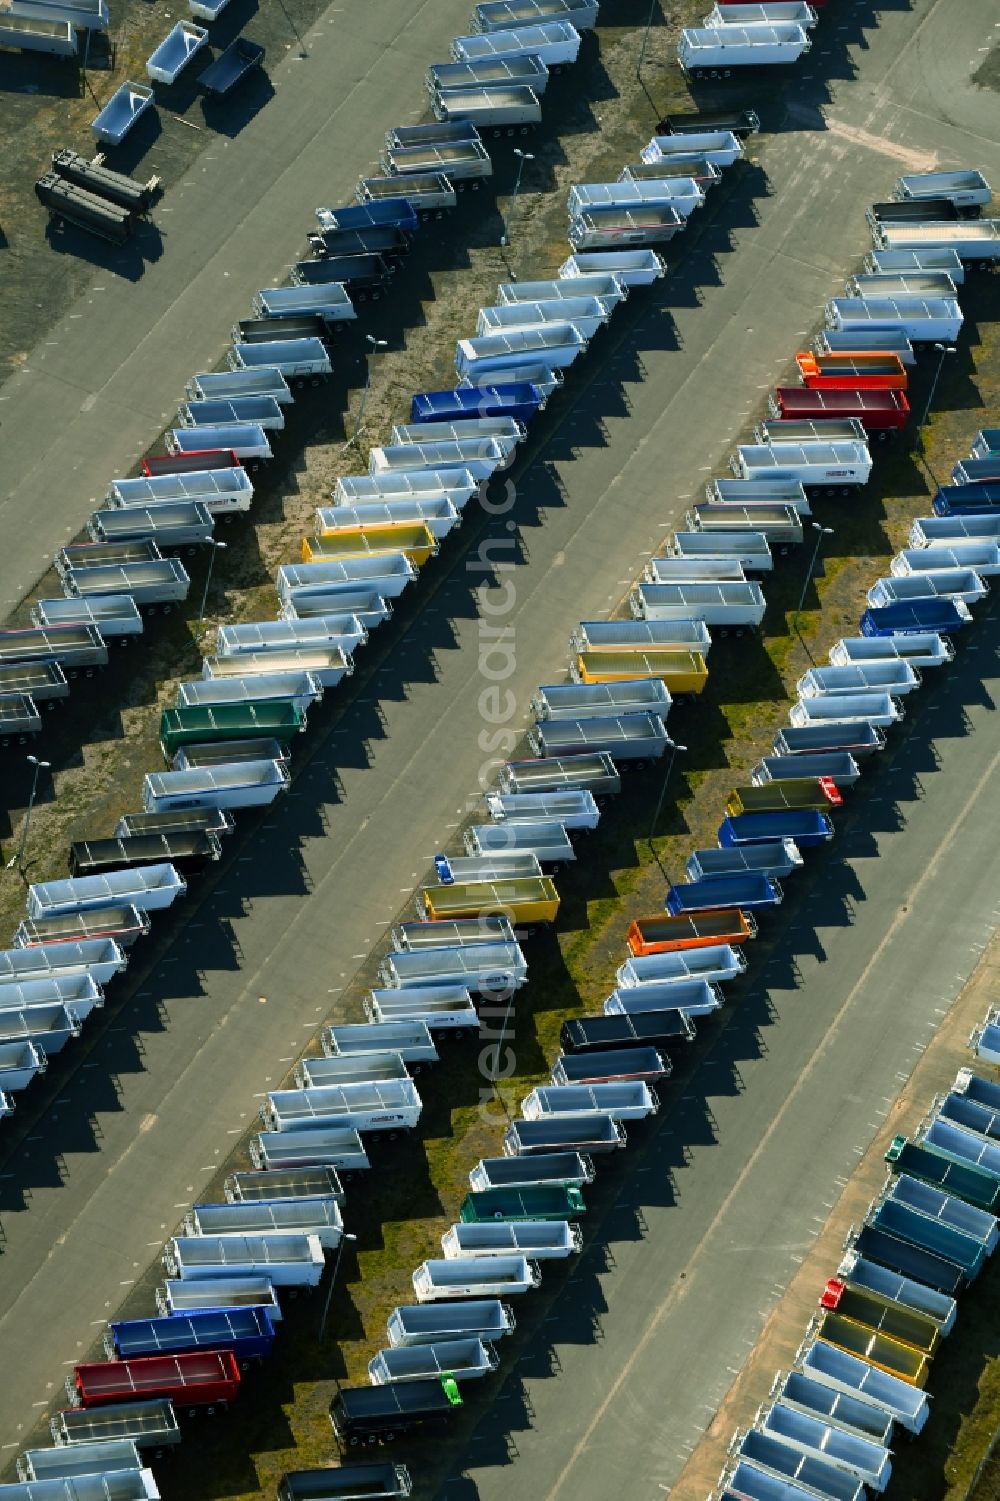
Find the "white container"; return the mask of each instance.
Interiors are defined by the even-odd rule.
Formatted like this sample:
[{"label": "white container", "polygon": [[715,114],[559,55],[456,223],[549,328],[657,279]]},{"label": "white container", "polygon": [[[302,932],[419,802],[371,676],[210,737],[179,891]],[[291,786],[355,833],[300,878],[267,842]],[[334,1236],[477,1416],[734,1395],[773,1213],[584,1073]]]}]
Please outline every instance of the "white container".
[{"label": "white container", "polygon": [[208,30],[189,21],[178,21],[146,62],[147,75],[153,80],[168,85],[172,85],[197,52],[208,44]]},{"label": "white container", "polygon": [[570,322],[583,337],[591,340],[609,319],[613,308],[597,298],[581,297],[568,299],[551,299],[545,302],[523,303],[501,306],[488,306],[480,309],[476,327],[476,337],[481,338],[509,330],[527,330]]},{"label": "white container", "polygon": [[[490,817],[495,823],[516,825],[545,820],[558,821],[565,829],[594,831],[600,820],[600,811],[592,793],[586,790],[573,791],[515,794],[487,793],[485,800]],[[570,717],[580,718],[579,714]]]},{"label": "white container", "polygon": [[318,1236],[299,1233],[268,1236],[213,1236],[175,1237],[166,1243],[161,1259],[168,1276],[184,1281],[231,1277],[238,1272],[251,1276],[265,1276],[276,1286],[316,1286],[322,1275],[326,1259]]},{"label": "white container", "polygon": [[372,447],[369,452],[369,474],[373,477],[398,470],[409,471],[423,468],[434,470],[450,466],[468,470],[481,482],[487,480],[497,470],[506,466],[509,456],[500,442],[490,437],[473,437],[456,441],[430,440],[420,443],[407,443]]},{"label": "white container", "polygon": [[959,169],[904,175],[898,179],[893,195],[896,200],[914,202],[929,198],[947,198],[958,207],[984,206],[991,201],[993,190],[983,174],[978,169]]},{"label": "white container", "polygon": [[527,24],[539,24],[552,20],[568,20],[579,32],[596,27],[599,8],[598,0],[488,0],[476,6],[472,16],[472,27],[477,32],[493,32]]},{"label": "white container", "polygon": [[837,298],[828,303],[825,310],[826,326],[836,329],[848,329],[881,323],[898,325],[913,343],[956,343],[961,331],[963,316],[957,300],[950,298],[928,299],[901,295],[893,298]]},{"label": "white container", "polygon": [[165,436],[165,444],[170,454],[183,454],[209,449],[220,449],[235,452],[240,459],[264,460],[272,458],[272,451],[264,428],[259,423],[238,422],[168,430]]},{"label": "white container", "polygon": [[571,279],[595,273],[610,273],[621,283],[630,287],[650,285],[664,276],[666,271],[666,263],[654,250],[641,250],[583,251],[570,256],[558,267],[558,276],[563,279]]},{"label": "white container", "polygon": [[949,248],[921,250],[873,250],[864,257],[863,269],[867,274],[943,271],[949,275],[956,286],[961,285],[965,278],[965,268],[957,252]]},{"label": "white container", "polygon": [[730,166],[745,156],[745,150],[741,141],[732,131],[707,131],[688,134],[673,134],[666,136],[654,136],[640,154],[642,162],[649,163],[680,155],[694,155],[718,167]]},{"label": "white container", "polygon": [[277,592],[283,602],[287,602],[293,591],[307,590],[332,596],[337,590],[344,593],[364,587],[372,590],[387,601],[398,597],[417,576],[417,570],[403,552],[337,561],[281,565],[277,575]]},{"label": "white container", "polygon": [[900,698],[918,689],[921,682],[920,674],[908,661],[890,660],[811,668],[796,682],[796,692],[803,698],[869,692],[888,692]]},{"label": "white container", "polygon": [[616,984],[622,988],[638,987],[650,983],[665,984],[699,980],[714,984],[737,978],[747,969],[746,959],[738,949],[728,945],[711,945],[703,948],[643,956],[634,956],[623,963],[616,972]]},{"label": "white container", "polygon": [[328,1085],[270,1092],[259,1110],[266,1131],[294,1131],[322,1125],[350,1128],[359,1131],[394,1131],[416,1128],[423,1105],[412,1079],[407,1078],[382,1082],[368,1081],[342,1085]]},{"label": "white container", "polygon": [[143,805],[147,812],[171,811],[199,807],[230,809],[244,807],[268,805],[289,786],[290,774],[286,766],[276,760],[198,768],[185,771],[147,773],[143,785]]},{"label": "white container", "polygon": [[556,69],[575,63],[581,44],[580,34],[569,21],[555,20],[532,25],[455,37],[450,45],[451,60],[458,62],[476,62],[527,54],[537,57],[550,69]]},{"label": "white container", "polygon": [[221,657],[241,656],[250,653],[278,651],[297,646],[337,646],[348,654],[368,640],[368,630],[354,613],[332,613],[300,621],[278,620],[219,626],[216,636],[216,654]]},{"label": "white container", "polygon": [[315,1235],[325,1251],[336,1250],[342,1239],[343,1227],[339,1205],[334,1197],[327,1195],[275,1202],[263,1201],[232,1203],[226,1202],[195,1205],[182,1220],[181,1233],[182,1237],[245,1235],[265,1235],[299,1233]]},{"label": "white container", "polygon": [[441,1236],[443,1256],[449,1260],[464,1257],[492,1258],[497,1256],[522,1255],[535,1261],[567,1259],[582,1250],[583,1238],[578,1225],[564,1220],[542,1221],[521,1220],[516,1222],[496,1221],[492,1223],[456,1223]]},{"label": "white container", "polygon": [[587,348],[587,338],[569,322],[553,322],[540,327],[506,331],[486,336],[459,340],[456,347],[455,368],[460,377],[470,376],[479,366],[495,373],[537,358],[553,369],[563,369],[573,363]]},{"label": "white container", "polygon": [[804,0],[766,0],[766,3],[730,3],[716,4],[714,8],[701,22],[701,26],[707,28],[732,26],[797,24],[808,31],[818,23],[818,12]]},{"label": "white container", "polygon": [[476,1337],[471,1336],[464,1338],[445,1339],[440,1342],[383,1349],[368,1363],[369,1379],[374,1386],[416,1379],[438,1378],[447,1375],[460,1382],[490,1375],[498,1369],[499,1361],[491,1345]]},{"label": "white container", "polygon": [[439,471],[416,469],[375,476],[352,476],[338,478],[332,497],[336,509],[370,503],[389,503],[397,500],[432,501],[439,497],[447,498],[460,513],[466,503],[478,492],[479,482],[468,469],[458,469],[450,467]]},{"label": "white container", "polygon": [[950,568],[902,577],[880,578],[867,593],[867,603],[875,608],[904,600],[941,597],[959,600],[968,605],[978,602],[987,596],[989,588],[974,570],[967,568]]},{"label": "white container", "polygon": [[298,672],[262,674],[251,678],[232,678],[213,680],[200,679],[181,683],[178,688],[176,704],[178,708],[225,703],[241,703],[266,699],[288,701],[305,710],[322,696],[323,686],[310,673]]},{"label": "white container", "polygon": [[789,721],[794,728],[817,724],[828,725],[862,721],[885,729],[903,719],[903,708],[893,696],[884,692],[869,691],[852,694],[834,695],[801,699],[789,709]]},{"label": "white container", "polygon": [[373,1023],[421,1022],[432,1032],[447,1031],[457,1035],[475,1036],[479,1030],[479,1018],[468,989],[457,985],[436,987],[428,985],[406,989],[380,989],[371,991],[364,1002],[365,1016]]},{"label": "white container", "polygon": [[890,574],[899,577],[945,569],[973,568],[980,577],[987,578],[1000,574],[1000,546],[997,542],[970,539],[965,541],[956,540],[947,544],[932,545],[901,550],[891,561]]},{"label": "white container", "polygon": [[527,435],[527,429],[523,422],[508,416],[474,417],[448,422],[413,422],[393,425],[390,437],[390,446],[419,445],[430,443],[462,443],[470,440],[491,439],[499,445],[508,460]]},{"label": "white container", "polygon": [[251,680],[256,676],[302,672],[307,674],[325,689],[337,686],[343,678],[353,673],[353,664],[339,645],[301,645],[242,653],[238,656],[217,656],[203,659],[203,680],[216,682],[237,679]]},{"label": "white container", "polygon": [[478,1299],[507,1297],[532,1291],[541,1285],[541,1274],[537,1266],[522,1255],[486,1258],[466,1257],[451,1259],[431,1259],[423,1262],[413,1273],[412,1280],[415,1294],[419,1303],[469,1298]]},{"label": "white container", "polygon": [[712,76],[727,77],[733,68],[781,66],[797,62],[811,46],[808,34],[802,26],[794,23],[758,24],[741,26],[709,27],[686,29],[682,31],[676,54],[682,69],[696,79]]},{"label": "white container", "polygon": [[841,638],[830,650],[828,655],[831,665],[844,666],[853,663],[879,662],[889,660],[902,660],[921,670],[927,667],[943,666],[954,660],[955,649],[947,638],[932,632],[883,637],[867,637]]},{"label": "white container", "polygon": [[31,14],[16,14],[9,11],[0,15],[0,47],[53,54],[59,56],[76,56],[78,49],[77,35],[69,19]]},{"label": "white container", "polygon": [[641,210],[644,206],[670,204],[685,219],[705,203],[705,190],[692,178],[670,178],[637,181],[626,179],[613,182],[575,185],[569,189],[567,204],[569,214],[572,219],[599,208],[617,207]]},{"label": "white container", "polygon": [[380,500],[316,508],[315,519],[317,534],[326,537],[340,530],[360,527],[373,528],[398,524],[425,524],[436,540],[442,540],[459,523],[460,517],[457,508],[445,493],[425,499]]},{"label": "white container", "polygon": [[588,1085],[578,1084],[539,1086],[524,1097],[521,1103],[522,1117],[527,1120],[541,1120],[564,1114],[606,1113],[616,1120],[645,1120],[659,1111],[659,1096],[643,1081],[617,1081]]},{"label": "white container", "polygon": [[502,306],[518,303],[582,297],[598,297],[609,306],[616,306],[628,297],[628,286],[609,273],[590,273],[566,279],[559,277],[537,281],[517,281],[498,284],[496,302]]},{"label": "white container", "polygon": [[187,883],[170,863],[130,868],[99,875],[86,876],[31,885],[28,890],[26,905],[28,916],[34,919],[73,912],[96,911],[106,907],[131,904],[145,911],[164,910],[187,891]]},{"label": "white container", "polygon": [[122,83],[93,121],[90,128],[99,140],[112,145],[118,145],[141,116],[154,102],[153,90],[148,86],[127,81]]},{"label": "white container", "polygon": [[9,1095],[26,1088],[38,1074],[44,1072],[47,1066],[46,1054],[31,1040],[0,1043],[0,1090]]}]

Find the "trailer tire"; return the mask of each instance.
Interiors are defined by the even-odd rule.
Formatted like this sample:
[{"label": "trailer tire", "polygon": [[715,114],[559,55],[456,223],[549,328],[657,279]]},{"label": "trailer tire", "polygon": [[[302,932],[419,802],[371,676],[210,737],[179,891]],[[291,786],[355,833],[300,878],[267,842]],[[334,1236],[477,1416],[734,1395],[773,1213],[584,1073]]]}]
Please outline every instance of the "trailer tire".
[{"label": "trailer tire", "polygon": [[[315,388],[321,386],[321,376],[312,376],[309,381],[310,386]],[[258,463],[257,468],[260,467]]]},{"label": "trailer tire", "polygon": [[174,607],[172,603],[166,603],[161,606],[161,612],[165,615],[171,613]]},{"label": "trailer tire", "polygon": [[470,185],[472,191],[479,191],[481,185],[480,185],[479,181],[473,181]]},{"label": "trailer tire", "polygon": [[882,442],[888,441],[891,436],[891,430],[887,429],[882,429],[877,432],[877,441]]}]

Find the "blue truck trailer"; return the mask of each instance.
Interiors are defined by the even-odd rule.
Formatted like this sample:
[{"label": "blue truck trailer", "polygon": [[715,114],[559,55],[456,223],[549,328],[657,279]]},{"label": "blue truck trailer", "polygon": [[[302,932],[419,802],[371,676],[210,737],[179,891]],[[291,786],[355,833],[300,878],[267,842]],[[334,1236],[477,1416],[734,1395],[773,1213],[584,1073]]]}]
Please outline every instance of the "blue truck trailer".
[{"label": "blue truck trailer", "polygon": [[733,848],[741,845],[792,839],[800,850],[820,845],[832,839],[834,832],[833,824],[829,816],[816,810],[780,812],[727,816],[719,826],[718,841],[721,848]]},{"label": "blue truck trailer", "polygon": [[860,634],[865,637],[886,637],[898,635],[922,634],[931,631],[945,635],[954,634],[972,622],[971,613],[963,601],[941,597],[895,602],[885,606],[866,608],[860,619]]},{"label": "blue truck trailer", "polygon": [[271,1352],[276,1333],[269,1312],[263,1305],[115,1322],[111,1323],[104,1337],[104,1345],[109,1360],[122,1360],[205,1349],[231,1351],[239,1363],[264,1360]]},{"label": "blue truck trailer", "polygon": [[755,910],[776,907],[783,899],[782,888],[776,879],[762,872],[744,872],[722,877],[672,885],[668,890],[664,905],[667,912],[675,916],[688,913],[727,907],[737,907],[743,910]]},{"label": "blue truck trailer", "polygon": [[536,385],[524,381],[488,386],[459,388],[417,393],[411,399],[411,422],[450,422],[471,417],[509,416],[527,424],[545,404],[546,396]]}]

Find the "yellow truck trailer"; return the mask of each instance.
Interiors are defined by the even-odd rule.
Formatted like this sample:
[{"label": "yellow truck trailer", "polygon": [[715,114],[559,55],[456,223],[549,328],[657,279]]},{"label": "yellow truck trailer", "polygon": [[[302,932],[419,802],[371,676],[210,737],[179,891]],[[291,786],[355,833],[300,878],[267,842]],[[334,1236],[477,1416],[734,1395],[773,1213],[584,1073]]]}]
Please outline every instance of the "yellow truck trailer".
[{"label": "yellow truck trailer", "polygon": [[524,877],[516,879],[431,885],[422,889],[418,904],[421,916],[432,921],[447,919],[475,918],[488,914],[504,913],[515,927],[555,922],[559,907],[559,896],[553,881],[547,877]]},{"label": "yellow truck trailer", "polygon": [[654,651],[641,649],[634,651],[623,650],[617,652],[589,651],[577,655],[571,667],[571,675],[577,683],[605,683],[640,678],[659,678],[674,697],[689,694],[701,694],[708,680],[708,668],[704,656],[695,651]]},{"label": "yellow truck trailer", "polygon": [[417,568],[439,551],[439,544],[425,523],[395,523],[351,527],[323,532],[303,539],[301,553],[303,562],[322,562],[403,552]]}]

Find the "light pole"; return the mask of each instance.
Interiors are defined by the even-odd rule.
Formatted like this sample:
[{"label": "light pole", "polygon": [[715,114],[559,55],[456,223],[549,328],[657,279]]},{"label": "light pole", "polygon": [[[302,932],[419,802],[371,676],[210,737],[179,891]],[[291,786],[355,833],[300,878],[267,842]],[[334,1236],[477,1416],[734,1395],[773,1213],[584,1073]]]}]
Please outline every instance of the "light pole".
[{"label": "light pole", "polygon": [[644,33],[643,40],[636,69],[636,76],[639,78],[646,53],[649,37],[658,0],[651,0],[649,13]]},{"label": "light pole", "polygon": [[816,534],[816,540],[809,564],[803,583],[798,603],[795,611],[793,628],[797,635],[799,632],[799,620],[808,587],[812,577],[824,535],[833,535],[834,528],[824,527],[813,521],[811,525]]},{"label": "light pole", "polygon": [[923,446],[923,429],[928,420],[931,408],[946,356],[953,355],[957,352],[957,348],[937,341],[933,346],[939,353],[939,358],[919,427],[921,438],[921,446]]},{"label": "light pole", "polygon": [[356,1235],[344,1232],[338,1244],[321,1317],[318,1334],[318,1343],[322,1343],[325,1334],[333,1293],[335,1287],[344,1244],[346,1242],[354,1243],[357,1239]]},{"label": "light pole", "polygon": [[372,360],[376,351],[388,348],[388,341],[377,339],[369,333],[365,335],[370,352],[367,362],[366,377],[359,409],[358,419],[352,441],[352,445],[357,443],[363,430],[365,411],[372,378]]},{"label": "light pole", "polygon": [[651,850],[656,827],[660,816],[675,758],[678,752],[685,753],[688,747],[675,742],[668,738],[666,742],[671,751],[657,803],[651,823],[648,839]]},{"label": "light pole", "polygon": [[936,487],[937,481],[927,457],[927,453],[924,435],[924,429],[928,420],[946,356],[953,355],[957,352],[955,347],[937,341],[933,346],[938,352],[939,358],[919,426],[918,431],[919,452],[925,467]]},{"label": "light pole", "polygon": [[515,147],[514,152],[518,159],[518,165],[512,197],[506,218],[503,222],[503,231],[500,241],[501,247],[506,247],[509,242],[509,230],[512,223],[523,170],[524,164],[535,159],[534,155]]},{"label": "light pole", "polygon": [[227,543],[212,538],[210,542],[211,551],[201,602],[199,617],[199,622],[204,621],[208,593],[210,585],[216,552],[218,550],[226,550]]},{"label": "light pole", "polygon": [[49,769],[51,764],[30,754],[25,757],[27,762],[33,765],[34,769],[32,784],[21,837],[16,855],[7,862],[8,870],[16,865],[21,869],[27,844],[31,815],[36,797],[39,774],[42,769]]}]

